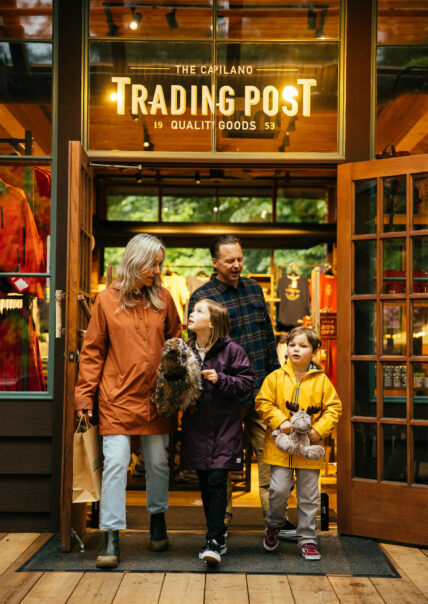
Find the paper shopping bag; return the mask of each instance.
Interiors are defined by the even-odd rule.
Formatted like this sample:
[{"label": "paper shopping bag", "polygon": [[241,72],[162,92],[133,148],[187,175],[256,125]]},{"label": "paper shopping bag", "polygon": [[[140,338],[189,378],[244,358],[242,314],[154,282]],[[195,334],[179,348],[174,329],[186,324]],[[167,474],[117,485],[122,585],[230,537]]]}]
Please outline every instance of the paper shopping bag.
[{"label": "paper shopping bag", "polygon": [[85,423],[82,416],[74,434],[73,445],[73,492],[72,499],[73,503],[92,502],[100,500],[101,492],[102,470],[102,464],[103,460],[102,455],[101,438],[99,435],[99,427],[91,425],[85,417]]}]

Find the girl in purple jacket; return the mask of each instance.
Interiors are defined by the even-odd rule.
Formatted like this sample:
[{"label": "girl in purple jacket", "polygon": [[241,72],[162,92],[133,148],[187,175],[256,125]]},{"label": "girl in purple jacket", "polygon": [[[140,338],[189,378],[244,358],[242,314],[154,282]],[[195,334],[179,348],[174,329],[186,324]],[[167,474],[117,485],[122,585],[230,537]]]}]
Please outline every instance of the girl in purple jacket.
[{"label": "girl in purple jacket", "polygon": [[191,331],[188,342],[199,361],[203,378],[203,388],[196,413],[183,413],[182,423],[181,468],[186,469],[196,469],[198,476],[207,524],[206,542],[198,557],[208,564],[217,565],[227,550],[225,542],[226,528],[224,521],[227,499],[227,476],[229,470],[241,470],[243,465],[243,432],[239,412],[239,400],[253,389],[254,374],[249,360],[242,347],[232,341],[228,335],[230,331],[230,318],[227,310],[222,304],[206,299],[197,302],[188,320],[188,326]]}]

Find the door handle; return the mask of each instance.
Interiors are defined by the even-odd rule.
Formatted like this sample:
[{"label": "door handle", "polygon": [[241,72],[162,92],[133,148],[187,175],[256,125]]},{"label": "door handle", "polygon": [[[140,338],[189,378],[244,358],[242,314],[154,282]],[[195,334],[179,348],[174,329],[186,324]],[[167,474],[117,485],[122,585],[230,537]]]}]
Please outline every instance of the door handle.
[{"label": "door handle", "polygon": [[56,308],[56,315],[55,332],[55,336],[57,339],[62,337],[63,332],[62,325],[62,300],[65,295],[62,290],[56,290],[55,294]]}]

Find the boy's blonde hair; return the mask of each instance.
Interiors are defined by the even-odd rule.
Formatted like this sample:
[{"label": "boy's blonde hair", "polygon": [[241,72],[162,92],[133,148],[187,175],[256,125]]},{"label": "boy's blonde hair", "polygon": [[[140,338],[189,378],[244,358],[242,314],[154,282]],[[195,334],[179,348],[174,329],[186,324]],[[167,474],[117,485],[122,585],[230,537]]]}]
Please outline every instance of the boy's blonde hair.
[{"label": "boy's blonde hair", "polygon": [[287,345],[291,343],[296,336],[301,335],[305,335],[312,348],[312,351],[315,353],[321,346],[321,340],[316,332],[312,328],[301,326],[299,326],[292,329],[287,335],[286,341]]},{"label": "boy's blonde hair", "polygon": [[[220,337],[226,337],[230,332],[231,328],[230,317],[227,309],[224,305],[209,299],[201,299],[196,302],[194,308],[198,304],[202,303],[206,304],[210,315],[210,319],[213,326],[207,345],[207,349],[211,347]],[[190,333],[189,337],[189,341],[193,343],[196,339],[196,333]]]}]

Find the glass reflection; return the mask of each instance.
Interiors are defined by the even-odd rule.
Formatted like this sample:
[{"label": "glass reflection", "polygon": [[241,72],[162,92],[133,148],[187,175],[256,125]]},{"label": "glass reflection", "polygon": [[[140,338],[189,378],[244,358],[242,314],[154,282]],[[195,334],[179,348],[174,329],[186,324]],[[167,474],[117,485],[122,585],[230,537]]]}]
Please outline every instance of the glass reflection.
[{"label": "glass reflection", "polygon": [[0,100],[1,122],[3,134],[1,137],[9,140],[0,143],[0,155],[51,155],[51,95],[52,73],[52,43],[0,42],[0,67],[2,74],[0,81]]},{"label": "glass reflection", "polygon": [[354,448],[353,446],[354,477],[358,478],[377,479],[377,429],[376,424],[357,422],[353,424]]},{"label": "glass reflection", "polygon": [[259,0],[255,2],[251,0],[219,0],[217,14],[217,24],[218,38],[247,39],[298,40],[310,39],[314,40],[333,39],[339,37],[339,12],[340,4],[339,0],[330,1],[328,5],[322,0],[301,1],[293,4],[287,5],[277,0]]},{"label": "glass reflection", "polygon": [[13,392],[20,391],[43,392],[47,390],[49,332],[49,289],[45,285],[45,280],[32,278],[32,285],[39,285],[38,293],[30,294],[28,287],[23,293],[19,293],[19,282],[22,278],[18,279],[16,283],[17,289],[11,292],[10,279],[0,277],[0,391],[8,391]]},{"label": "glass reflection", "polygon": [[402,231],[406,229],[406,175],[401,175],[383,179],[383,228],[384,232],[389,232]]},{"label": "glass reflection", "polygon": [[406,291],[406,273],[405,269],[406,255],[406,243],[405,239],[395,239],[388,239],[383,241],[383,292],[388,294],[403,293]]},{"label": "glass reflection", "polygon": [[213,190],[205,189],[181,189],[177,187],[173,189],[165,187],[163,191],[162,204],[162,220],[165,222],[215,222],[218,209],[216,205],[216,198]]},{"label": "glass reflection", "polygon": [[383,379],[383,417],[394,418],[405,418],[407,409],[406,402],[407,372],[407,368],[405,364],[393,363],[386,363],[382,365]]},{"label": "glass reflection", "polygon": [[0,2],[0,38],[7,38],[18,39],[25,38],[36,38],[43,39],[52,38],[52,0],[19,0],[19,2]]},{"label": "glass reflection", "polygon": [[413,252],[413,291],[416,293],[428,293],[428,265],[427,261],[428,255],[428,237],[414,237],[411,239]]},{"label": "glass reflection", "polygon": [[426,2],[419,0],[377,0],[377,42],[381,44],[391,44],[398,43],[403,44],[426,43],[426,30],[419,26],[426,18]]},{"label": "glass reflection", "polygon": [[416,419],[428,420],[428,362],[418,362],[412,364],[412,374],[413,396],[413,418]]},{"label": "glass reflection", "polygon": [[414,481],[415,483],[428,485],[428,426],[415,426],[413,429],[413,443],[414,465]]},{"label": "glass reflection", "polygon": [[354,415],[372,417],[376,417],[376,363],[370,362],[353,362],[354,374]]},{"label": "glass reflection", "polygon": [[353,301],[354,315],[354,354],[360,355],[365,354],[375,354],[376,334],[376,306],[374,302],[368,301]]},{"label": "glass reflection", "polygon": [[428,301],[423,301],[419,302],[414,301],[413,304],[412,329],[413,349],[413,354],[417,356],[428,355]]},{"label": "glass reflection", "polygon": [[353,242],[354,248],[354,294],[372,294],[375,292],[376,274],[376,241],[372,240],[363,240]]},{"label": "glass reflection", "polygon": [[390,355],[406,355],[406,321],[405,302],[384,302],[383,307],[383,354]]},{"label": "glass reflection", "polygon": [[383,447],[384,451],[383,460],[383,480],[403,482],[407,482],[407,431],[405,425],[382,425],[383,439]]},{"label": "glass reflection", "polygon": [[428,228],[428,174],[420,174],[413,177],[413,229],[416,230],[424,229]]},{"label": "glass reflection", "polygon": [[377,183],[376,179],[369,180],[355,181],[354,186],[355,203],[354,204],[354,230],[355,234],[370,234],[376,232],[377,189]]},{"label": "glass reflection", "polygon": [[276,199],[276,222],[314,222],[319,223],[327,221],[328,206],[325,192],[323,193],[320,192],[318,198],[313,198],[313,193],[309,191],[301,193],[299,197],[291,190],[284,188],[278,188]]},{"label": "glass reflection", "polygon": [[208,0],[194,0],[190,2],[183,0],[176,0],[172,3],[168,0],[158,0],[154,3],[135,2],[131,3],[126,0],[116,0],[111,2],[102,0],[90,0],[90,37],[104,37],[150,39],[210,39],[213,33],[212,16],[212,2]]},{"label": "glass reflection", "polygon": [[252,193],[244,189],[236,190],[231,190],[223,189],[219,197],[218,210],[218,222],[233,222],[240,223],[251,222],[258,223],[271,222],[272,218],[272,198]]},{"label": "glass reflection", "polygon": [[[396,150],[416,154],[428,153],[428,141],[425,124],[427,91],[426,86],[428,74],[428,47],[423,45],[404,45],[404,40],[406,36],[400,39],[400,45],[394,46],[377,46],[377,92],[376,123],[376,152],[381,153],[388,143],[395,145]],[[426,33],[419,32],[424,36],[425,45]],[[421,28],[415,26],[415,32]],[[390,23],[395,25],[394,20]]]},{"label": "glass reflection", "polygon": [[141,221],[154,222],[158,220],[158,193],[157,189],[135,187],[135,189],[124,192],[113,188],[109,189],[107,196],[107,219],[114,221]]}]

